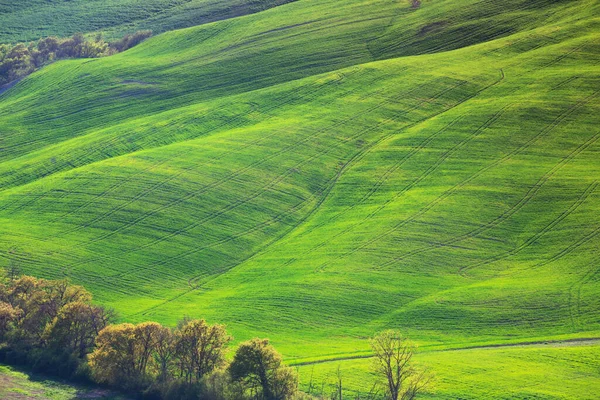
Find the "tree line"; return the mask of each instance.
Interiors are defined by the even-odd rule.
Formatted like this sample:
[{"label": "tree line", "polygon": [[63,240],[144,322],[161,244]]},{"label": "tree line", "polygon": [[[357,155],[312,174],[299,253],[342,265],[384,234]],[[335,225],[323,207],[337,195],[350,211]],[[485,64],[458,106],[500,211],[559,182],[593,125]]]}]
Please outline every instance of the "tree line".
[{"label": "tree line", "polygon": [[203,320],[185,318],[173,329],[154,322],[112,324],[116,318],[112,311],[93,304],[91,294],[82,287],[63,280],[47,280],[26,276],[5,279],[0,285],[0,361],[28,366],[35,371],[49,373],[73,380],[91,381],[119,389],[143,399],[249,399],[282,400],[295,398],[298,391],[298,380],[296,371],[284,365],[281,356],[266,339],[255,339],[239,344],[230,362],[225,358],[232,339],[223,325],[210,324]]},{"label": "tree line", "polygon": [[146,30],[127,35],[121,39],[110,43],[103,40],[102,35],[98,35],[92,38],[86,38],[83,34],[78,33],[69,38],[47,37],[34,42],[11,45],[7,44],[0,44],[0,87],[22,78],[49,63],[57,60],[69,58],[96,58],[110,55],[124,51],[138,44],[152,35],[151,31]]},{"label": "tree line", "polygon": [[[208,324],[205,320],[185,318],[172,328],[153,322],[115,324],[116,317],[112,311],[92,303],[92,295],[85,289],[66,280],[50,280],[10,274],[0,280],[0,361],[27,366],[38,372],[45,372],[72,380],[89,381],[109,386],[143,399],[283,400],[311,398],[312,378],[307,394],[298,391],[298,376],[296,370],[283,364],[281,356],[267,339],[256,338],[238,345],[232,357],[226,357],[232,338],[222,324]],[[382,384],[383,396],[373,390],[366,398],[387,398],[393,400],[412,400],[425,388],[429,378],[412,367],[411,361],[414,349],[411,343],[396,331],[384,331],[370,340],[374,356],[374,372]],[[317,395],[318,399],[328,397],[333,400],[343,400],[343,386],[340,371],[335,392],[331,396]]]}]

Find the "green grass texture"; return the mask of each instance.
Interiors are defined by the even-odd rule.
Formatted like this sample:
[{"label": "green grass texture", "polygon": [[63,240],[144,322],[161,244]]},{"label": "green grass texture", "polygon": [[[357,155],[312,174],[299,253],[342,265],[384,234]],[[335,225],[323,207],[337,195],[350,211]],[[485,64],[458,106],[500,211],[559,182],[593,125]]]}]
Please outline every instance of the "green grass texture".
[{"label": "green grass texture", "polygon": [[4,400],[23,400],[27,399],[52,400],[96,399],[109,400],[128,400],[125,397],[105,389],[101,389],[55,381],[46,377],[37,375],[30,375],[8,366],[0,365],[0,397]]},{"label": "green grass texture", "polygon": [[155,34],[175,29],[183,28],[254,13],[289,2],[294,0],[79,0],[30,0],[24,1],[0,0],[0,43],[10,43],[31,41],[50,36],[66,37],[78,33],[103,33],[107,39],[116,39],[138,30],[152,30]]},{"label": "green grass texture", "polygon": [[[497,344],[600,337],[599,213],[600,63],[599,3],[595,1],[425,1],[415,10],[407,2],[382,0],[301,0],[252,15],[161,34],[124,53],[102,59],[61,61],[38,71],[0,95],[0,265],[18,264],[27,273],[51,278],[68,277],[92,290],[98,302],[115,308],[126,321],[154,320],[172,325],[184,315],[225,323],[237,340],[268,336],[291,364],[322,362],[318,368],[332,368],[343,359],[361,371],[360,357],[369,354],[367,337],[384,328],[398,328],[429,352],[423,359],[442,381],[437,398],[456,398],[468,386],[450,387],[450,383],[480,360],[480,387],[489,387],[512,357],[523,357],[523,369],[543,364],[544,351],[560,352],[559,361],[596,347],[491,350],[452,371],[453,358],[465,354],[447,349]],[[542,372],[533,391],[541,398],[581,397],[557,385],[545,392]],[[598,373],[578,393],[596,393]],[[488,398],[502,398],[504,385],[498,382]]]},{"label": "green grass texture", "polygon": [[[459,350],[453,351],[426,351],[418,352],[414,360],[420,368],[427,369],[431,382],[420,398],[427,399],[458,399],[471,400],[494,399],[596,399],[600,384],[598,361],[600,357],[600,347],[597,341],[586,343],[566,342],[562,343],[516,347]],[[335,392],[339,373],[342,379],[342,390],[344,398],[365,398],[372,391],[381,393],[381,387],[373,388],[372,383],[377,377],[372,374],[372,359],[353,359],[332,363],[323,363],[299,366],[298,370],[301,377],[301,388],[315,395],[328,396]]]}]

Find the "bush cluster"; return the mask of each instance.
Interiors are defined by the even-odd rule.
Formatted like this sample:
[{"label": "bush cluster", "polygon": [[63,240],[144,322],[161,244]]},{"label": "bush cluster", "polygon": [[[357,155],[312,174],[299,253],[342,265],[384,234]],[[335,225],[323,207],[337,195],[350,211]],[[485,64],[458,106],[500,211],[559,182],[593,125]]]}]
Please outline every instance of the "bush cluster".
[{"label": "bush cluster", "polygon": [[50,373],[71,379],[88,379],[148,399],[231,399],[282,400],[294,398],[297,393],[298,380],[296,372],[282,363],[281,356],[266,339],[255,339],[239,344],[231,362],[227,362],[226,353],[232,338],[221,324],[209,324],[203,320],[184,319],[173,329],[154,322],[112,324],[115,315],[101,306],[92,305],[92,295],[81,286],[73,285],[65,280],[48,280],[25,276],[4,279],[0,286],[0,361],[30,366],[37,371]]},{"label": "bush cluster", "polygon": [[90,39],[79,33],[67,38],[47,37],[31,43],[19,43],[15,45],[0,44],[0,87],[22,78],[48,63],[56,60],[70,58],[95,58],[109,55],[124,51],[138,44],[152,35],[152,31],[139,31],[133,34],[128,35],[117,41],[109,43],[105,42],[100,35]]},{"label": "bush cluster", "polygon": [[112,313],[101,307],[90,304],[92,297],[83,287],[69,284],[66,280],[47,280],[26,276],[8,280],[0,284],[0,340],[2,344],[0,348],[0,356],[5,362],[31,366],[38,371],[56,371],[59,376],[71,378],[78,374],[87,354],[93,350],[97,335],[108,325],[112,318]]}]

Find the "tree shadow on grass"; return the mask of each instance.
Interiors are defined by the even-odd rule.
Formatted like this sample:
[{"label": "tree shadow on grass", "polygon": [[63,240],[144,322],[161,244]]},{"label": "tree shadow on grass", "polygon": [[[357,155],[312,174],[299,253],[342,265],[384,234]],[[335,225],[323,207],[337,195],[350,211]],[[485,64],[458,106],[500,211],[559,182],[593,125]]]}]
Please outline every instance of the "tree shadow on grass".
[{"label": "tree shadow on grass", "polygon": [[126,396],[111,390],[101,387],[89,384],[71,382],[66,380],[53,377],[49,374],[35,373],[21,367],[15,366],[5,366],[0,364],[0,398],[7,400],[34,399],[67,400],[84,399],[95,400],[93,399],[114,400],[129,400]]}]

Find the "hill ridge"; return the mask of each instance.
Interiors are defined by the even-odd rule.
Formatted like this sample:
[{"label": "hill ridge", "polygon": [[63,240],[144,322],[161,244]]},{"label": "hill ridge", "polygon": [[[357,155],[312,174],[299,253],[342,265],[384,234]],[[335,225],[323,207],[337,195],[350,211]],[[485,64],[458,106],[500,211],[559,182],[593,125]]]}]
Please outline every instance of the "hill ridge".
[{"label": "hill ridge", "polygon": [[[600,194],[598,190],[598,95],[600,43],[597,2],[526,2],[513,0],[500,6],[490,2],[430,0],[414,11],[388,2],[322,0],[315,2],[300,1],[259,14],[162,35],[118,56],[90,62],[69,61],[52,65],[26,79],[0,97],[0,148],[0,265],[20,265],[27,273],[53,278],[66,276],[89,287],[99,303],[117,308],[123,321],[155,320],[173,326],[184,314],[226,324],[237,341],[257,336],[269,337],[291,363],[367,354],[369,336],[382,329],[398,328],[425,349],[595,337],[600,329],[597,256]],[[419,359],[442,373],[442,383],[430,398],[485,398],[545,396],[539,389],[526,389],[518,375],[512,383],[488,385],[508,364],[533,371],[541,365],[554,372],[530,377],[538,384],[542,376],[593,375],[589,366],[599,346],[564,350],[542,347],[471,350],[472,359],[459,361],[448,352],[423,352]],[[367,392],[372,379],[365,359],[318,363],[314,374],[324,380],[338,364],[352,370],[347,387]],[[554,398],[584,398],[594,379],[569,394],[550,377],[548,391]],[[450,366],[456,364],[474,390],[467,394]],[[476,44],[472,40],[492,37],[514,26],[515,33]],[[312,365],[299,366],[305,387]],[[576,370],[565,370],[566,356],[578,361]],[[398,45],[419,55],[398,56]],[[389,58],[374,60],[370,50],[383,52]],[[419,28],[446,19],[423,34]],[[436,51],[446,38],[448,51]]]}]

